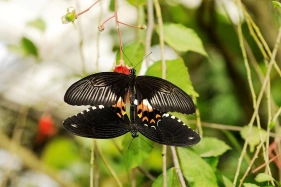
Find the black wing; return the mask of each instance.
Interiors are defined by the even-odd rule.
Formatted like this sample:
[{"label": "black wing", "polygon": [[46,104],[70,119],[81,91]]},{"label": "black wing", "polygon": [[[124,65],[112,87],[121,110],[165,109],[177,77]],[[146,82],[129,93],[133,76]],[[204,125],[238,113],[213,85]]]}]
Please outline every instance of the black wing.
[{"label": "black wing", "polygon": [[143,119],[146,117],[138,118],[139,122],[138,131],[145,136],[153,141],[157,142],[161,144],[173,146],[191,146],[197,144],[200,140],[201,139],[199,135],[193,130],[177,118],[166,113],[164,114],[157,112],[159,113],[154,116],[160,115],[152,120],[149,116],[148,121]]},{"label": "black wing", "polygon": [[136,76],[136,81],[135,85],[138,101],[140,102],[144,99],[148,100],[152,107],[162,112],[166,112],[171,111],[179,112],[187,114],[191,114],[195,112],[195,106],[192,100],[188,94],[187,94],[181,89],[175,85],[163,79],[155,77],[147,76],[138,76],[137,78]]},{"label": "black wing", "polygon": [[86,77],[76,82],[69,87],[65,94],[64,99],[65,102],[71,105],[89,105],[93,106],[100,105],[105,105],[109,106],[115,104],[119,98],[125,99],[124,97],[127,92],[129,84],[129,80],[128,75],[112,72],[103,72],[101,73],[97,73]]},{"label": "black wing", "polygon": [[63,126],[74,134],[79,136],[91,138],[105,139],[114,138],[122,135],[130,131],[130,122],[127,115],[120,116],[119,111],[117,111],[112,107],[105,107],[102,105],[97,106],[89,108],[78,114],[74,116],[68,118],[63,122]]}]

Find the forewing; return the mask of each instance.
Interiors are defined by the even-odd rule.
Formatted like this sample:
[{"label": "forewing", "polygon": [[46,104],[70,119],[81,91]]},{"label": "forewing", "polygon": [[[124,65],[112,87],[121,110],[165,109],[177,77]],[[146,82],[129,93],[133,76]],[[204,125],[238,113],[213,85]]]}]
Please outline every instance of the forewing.
[{"label": "forewing", "polygon": [[138,119],[138,124],[139,124],[138,128],[139,132],[151,140],[161,144],[173,146],[192,146],[196,144],[200,141],[200,137],[196,132],[186,125],[180,120],[174,116],[168,114],[157,112],[154,111],[155,115],[155,117],[153,120],[150,116],[147,121],[145,117],[139,118]]},{"label": "forewing", "polygon": [[113,108],[115,107],[105,107],[102,105],[97,106],[89,108],[78,114],[74,116],[68,118],[63,122],[63,126],[74,134],[79,136],[91,138],[105,139],[114,138],[122,135],[126,133],[130,130],[129,125],[130,124],[127,114],[120,115],[120,110],[115,110],[119,107]]},{"label": "forewing", "polygon": [[153,108],[158,110],[162,112],[173,112],[171,111],[180,112],[186,114],[191,114],[195,112],[195,106],[190,96],[187,94],[181,89],[175,85],[163,79],[155,77],[147,76],[139,76],[137,77],[136,78],[136,82],[135,86],[138,100],[140,103],[143,99],[147,99]]},{"label": "forewing", "polygon": [[129,80],[128,75],[112,72],[104,72],[100,73],[97,73],[86,77],[76,82],[69,87],[65,94],[64,99],[65,102],[71,105],[92,105],[90,106],[103,105],[109,106],[116,103],[121,96],[123,100],[126,92],[127,92],[129,84]]}]

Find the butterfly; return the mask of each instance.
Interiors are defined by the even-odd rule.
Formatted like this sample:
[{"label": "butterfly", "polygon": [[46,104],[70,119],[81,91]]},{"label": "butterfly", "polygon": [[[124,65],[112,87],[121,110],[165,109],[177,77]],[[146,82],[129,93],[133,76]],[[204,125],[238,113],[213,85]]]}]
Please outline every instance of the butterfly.
[{"label": "butterfly", "polygon": [[[177,86],[168,81],[157,77],[147,76],[136,76],[136,72],[134,68],[128,69],[121,68],[126,73],[108,72],[103,72],[90,75],[76,82],[69,87],[65,94],[64,99],[65,102],[71,105],[86,105],[95,106],[99,105],[110,106],[116,104],[120,97],[126,104],[126,100],[130,100],[131,103],[136,99],[139,104],[146,99],[153,108],[161,112],[180,112],[186,114],[191,114],[195,112],[195,106],[190,96]],[[132,95],[134,95],[135,99],[127,99],[127,97]]]},{"label": "butterfly", "polygon": [[129,119],[125,109],[125,105],[121,98],[119,98],[118,102],[111,106],[97,105],[89,108],[74,116],[68,118],[63,122],[63,126],[74,134],[79,136],[91,138],[104,139],[114,138],[130,132],[133,138],[139,137],[139,132],[152,141],[162,144],[174,146],[191,146],[196,144],[200,141],[200,137],[198,134],[176,117],[152,108],[146,99],[138,105],[130,105],[136,108],[136,114],[133,118]]}]

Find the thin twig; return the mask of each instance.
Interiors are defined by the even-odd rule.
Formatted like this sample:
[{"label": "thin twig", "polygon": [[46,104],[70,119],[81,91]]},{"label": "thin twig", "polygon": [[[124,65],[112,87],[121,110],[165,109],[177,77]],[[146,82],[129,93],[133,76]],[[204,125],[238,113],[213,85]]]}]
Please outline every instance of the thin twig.
[{"label": "thin twig", "polygon": [[176,171],[179,179],[179,181],[181,185],[181,187],[186,187],[186,186],[182,172],[179,164],[178,157],[176,152],[176,148],[173,146],[171,146],[171,150],[173,158],[173,160],[175,168]]},{"label": "thin twig", "polygon": [[253,170],[252,169],[252,173],[256,173],[258,171],[262,168],[264,167],[273,161],[280,156],[280,152],[279,154],[270,159],[268,162],[261,165]]},{"label": "thin twig", "polygon": [[258,157],[258,153],[259,153],[262,146],[264,142],[261,142],[257,148],[255,153],[246,171],[240,181],[239,187],[241,187],[243,183],[243,182],[250,171],[255,161]]},{"label": "thin twig", "polygon": [[149,67],[150,63],[150,58],[151,57],[147,56],[151,51],[151,41],[154,28],[154,22],[153,5],[153,1],[151,0],[147,0],[147,11],[148,23],[146,35],[145,46],[145,53],[147,57],[146,60],[146,66]]},{"label": "thin twig", "polygon": [[95,150],[95,139],[93,139],[92,143],[91,152],[90,167],[90,187],[94,187],[94,161],[95,159],[94,158],[95,152],[94,148]]},{"label": "thin twig", "polygon": [[123,55],[122,51],[123,47],[122,41],[122,37],[119,23],[117,11],[117,0],[114,0],[114,13],[116,25],[118,32],[119,39],[120,51],[119,50],[120,58],[120,62],[123,62]]},{"label": "thin twig", "polygon": [[[224,130],[236,131],[240,131],[244,128],[243,127],[230,125],[223,124],[211,123],[205,122],[201,122],[202,126],[209,128],[219,129]],[[270,137],[274,137],[275,138],[280,137],[280,135],[275,133],[270,133]],[[189,123],[194,124],[198,123],[197,122],[196,120],[189,120]]]},{"label": "thin twig", "polygon": [[107,167],[111,174],[113,176],[117,183],[119,187],[122,187],[123,186],[116,174],[114,170],[112,169],[111,165],[110,165],[100,149],[98,145],[98,143],[96,143],[96,148],[98,153],[100,157],[103,161],[106,167]]},{"label": "thin twig", "polygon": [[94,5],[100,1],[101,0],[97,0],[97,1],[90,6],[90,7],[83,11],[77,14],[77,16],[81,16],[79,15],[83,14],[91,9]]}]

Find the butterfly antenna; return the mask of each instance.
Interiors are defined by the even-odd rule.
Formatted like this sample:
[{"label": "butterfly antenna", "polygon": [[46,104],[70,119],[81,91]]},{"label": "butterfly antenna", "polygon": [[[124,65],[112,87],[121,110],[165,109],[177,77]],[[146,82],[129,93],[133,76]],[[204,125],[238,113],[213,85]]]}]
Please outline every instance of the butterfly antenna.
[{"label": "butterfly antenna", "polygon": [[140,61],[134,66],[134,68],[140,63],[144,60],[150,55],[153,53],[151,52],[147,55]]},{"label": "butterfly antenna", "polygon": [[134,139],[133,137],[128,147],[128,150],[130,148],[131,144]]},{"label": "butterfly antenna", "polygon": [[143,139],[140,135],[139,138],[145,142],[146,143],[147,143],[147,146],[148,144],[151,148],[155,148],[151,145],[146,141],[144,140],[146,139]]},{"label": "butterfly antenna", "polygon": [[123,48],[121,48],[122,53],[123,53],[126,58],[130,63],[133,67],[133,64],[132,63],[126,55],[123,50]]}]

